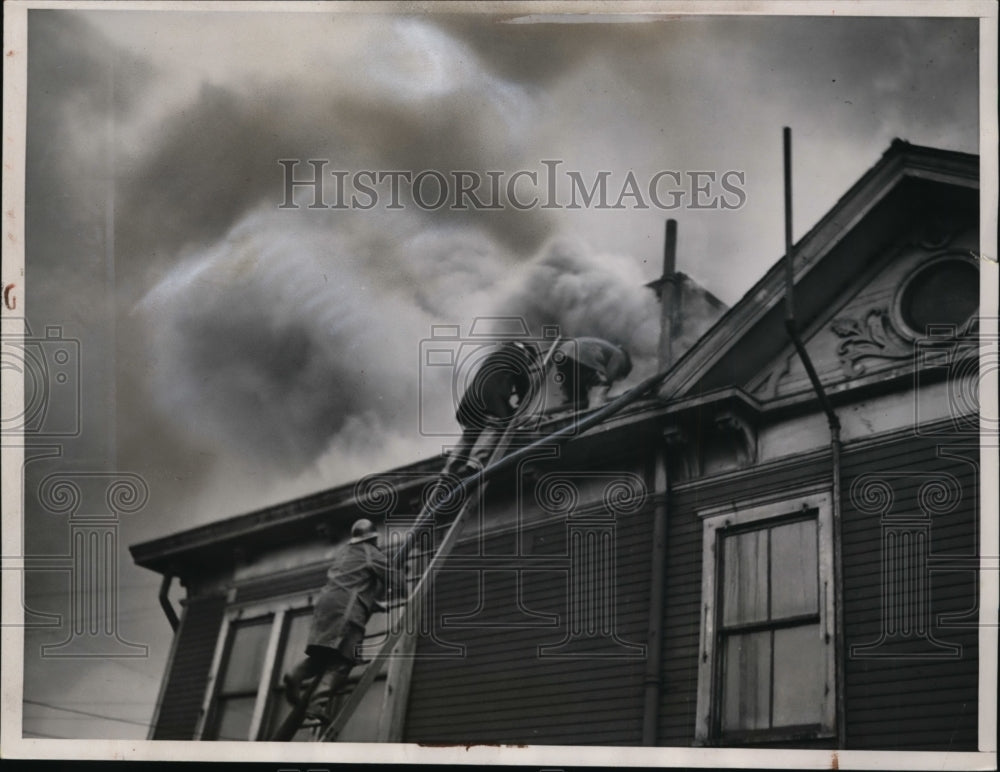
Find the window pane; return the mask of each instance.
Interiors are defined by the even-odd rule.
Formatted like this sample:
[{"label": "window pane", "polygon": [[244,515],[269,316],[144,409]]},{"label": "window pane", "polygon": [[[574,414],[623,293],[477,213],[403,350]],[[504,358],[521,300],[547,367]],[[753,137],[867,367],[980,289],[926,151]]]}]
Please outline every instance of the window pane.
[{"label": "window pane", "polygon": [[278,679],[283,674],[288,672],[301,660],[305,657],[305,650],[312,617],[312,609],[302,612],[297,612],[286,621],[286,633],[278,675]]},{"label": "window pane", "polygon": [[774,726],[782,726],[821,723],[826,684],[825,645],[821,637],[819,624],[775,630],[774,635]]},{"label": "window pane", "polygon": [[816,520],[806,520],[771,528],[771,619],[779,619],[793,615],[814,613],[818,612],[818,580]]},{"label": "window pane", "polygon": [[255,702],[255,696],[244,697],[224,698],[219,700],[217,706],[217,723],[216,740],[247,740]]},{"label": "window pane", "polygon": [[724,562],[723,625],[730,625],[767,620],[767,530],[757,530],[729,536],[724,538]]},{"label": "window pane", "polygon": [[770,662],[770,630],[756,633],[729,636],[725,642],[724,681],[722,724],[723,731],[769,728]]},{"label": "window pane", "polygon": [[236,692],[256,691],[260,682],[266,649],[271,629],[272,616],[234,624],[224,679],[222,683],[222,693],[230,694]]},{"label": "window pane", "polygon": [[291,708],[284,696],[282,685],[282,676],[292,670],[297,663],[305,657],[305,651],[311,619],[311,610],[297,612],[286,618],[286,633],[280,660],[274,675],[276,687],[270,691],[270,703],[267,708],[263,724],[265,728],[260,739],[268,739],[290,712]]}]

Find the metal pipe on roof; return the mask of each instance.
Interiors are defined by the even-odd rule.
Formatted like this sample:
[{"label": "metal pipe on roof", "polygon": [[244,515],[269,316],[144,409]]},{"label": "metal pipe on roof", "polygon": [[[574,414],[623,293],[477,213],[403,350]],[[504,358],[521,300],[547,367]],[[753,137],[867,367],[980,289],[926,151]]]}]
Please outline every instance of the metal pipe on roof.
[{"label": "metal pipe on roof", "polygon": [[659,368],[664,369],[672,366],[674,359],[674,338],[676,334],[676,322],[678,293],[676,267],[677,223],[676,219],[667,219],[664,246],[663,273],[660,290],[661,327],[659,345]]}]

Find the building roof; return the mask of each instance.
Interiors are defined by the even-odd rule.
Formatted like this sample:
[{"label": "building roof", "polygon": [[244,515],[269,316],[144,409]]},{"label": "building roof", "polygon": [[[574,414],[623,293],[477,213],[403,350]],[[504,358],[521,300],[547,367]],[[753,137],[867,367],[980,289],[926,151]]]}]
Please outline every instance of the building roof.
[{"label": "building roof", "polygon": [[[913,216],[914,207],[927,210],[943,202],[952,202],[965,191],[973,202],[979,197],[979,156],[970,154],[918,146],[896,138],[878,161],[837,202],[831,210],[793,246],[797,313],[800,329],[837,297],[876,250],[883,249],[878,234],[891,233]],[[661,385],[659,396],[670,400],[731,385],[741,386],[780,352],[787,339],[784,327],[783,301],[785,293],[784,260],[783,254],[756,284],[685,353]]]},{"label": "building roof", "polygon": [[[803,325],[830,303],[879,244],[879,234],[892,231],[915,206],[933,206],[942,199],[953,200],[956,195],[978,196],[979,156],[912,145],[897,138],[876,163],[837,202],[833,208],[794,246],[797,304]],[[743,385],[786,345],[782,304],[784,293],[783,259],[779,261],[680,358],[661,386],[658,398],[644,399],[603,426],[591,430],[572,442],[582,444],[590,437],[663,415],[696,409],[707,400],[728,400],[754,412],[767,408],[742,390]],[[315,537],[318,526],[325,525],[347,532],[354,519],[363,515],[356,481],[307,496],[131,546],[130,550],[136,564],[161,573],[181,575],[217,560],[220,549],[238,545],[271,548]],[[404,490],[410,487],[415,491],[440,469],[441,458],[436,456],[382,473],[398,477]],[[567,424],[567,418],[555,418],[548,426],[554,431]]]}]

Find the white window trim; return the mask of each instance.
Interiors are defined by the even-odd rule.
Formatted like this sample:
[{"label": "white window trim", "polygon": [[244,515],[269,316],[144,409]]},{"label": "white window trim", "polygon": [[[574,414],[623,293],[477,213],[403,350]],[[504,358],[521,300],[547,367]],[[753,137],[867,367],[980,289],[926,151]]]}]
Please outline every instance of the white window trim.
[{"label": "white window trim", "polygon": [[[269,679],[264,677],[273,671],[279,650],[286,615],[310,606],[314,597],[310,594],[306,596],[298,595],[247,604],[230,605],[226,610],[217,640],[198,723],[193,740],[203,739],[213,704],[217,696],[219,684],[219,673],[229,639],[230,629],[234,622],[272,615],[270,634],[261,671],[261,677],[247,740],[253,740],[259,731],[269,691]],[[230,591],[230,600],[235,594]]]},{"label": "white window trim", "polygon": [[[220,669],[225,656],[231,628],[235,622],[267,616],[272,616],[270,633],[261,672],[260,680],[247,740],[256,740],[262,724],[271,686],[270,677],[276,664],[286,617],[313,604],[315,593],[307,595],[284,596],[251,603],[230,605],[225,613],[217,639],[198,722],[193,739],[202,740],[218,693]],[[412,658],[404,657],[394,669],[395,660],[390,661],[389,673],[382,679],[383,691],[380,713],[377,723],[377,741],[383,742],[402,735],[402,726],[405,719],[405,704],[409,689],[409,671],[412,667]]]},{"label": "white window trim", "polygon": [[717,534],[720,529],[781,517],[803,510],[817,510],[818,564],[821,592],[821,629],[830,647],[826,659],[826,683],[831,687],[825,701],[820,732],[822,736],[834,736],[836,728],[835,631],[834,627],[833,546],[832,497],[827,486],[813,487],[783,493],[780,500],[769,497],[760,497],[702,511],[697,514],[703,522],[703,549],[700,636],[698,654],[698,678],[695,739],[695,745],[709,745],[719,740],[711,734],[712,698],[714,692],[716,622]]}]

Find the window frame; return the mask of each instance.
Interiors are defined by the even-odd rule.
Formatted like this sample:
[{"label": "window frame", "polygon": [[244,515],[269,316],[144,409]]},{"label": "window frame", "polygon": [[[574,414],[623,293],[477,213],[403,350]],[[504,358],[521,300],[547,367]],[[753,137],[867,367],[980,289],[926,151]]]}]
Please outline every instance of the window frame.
[{"label": "window frame", "polygon": [[[255,699],[254,708],[246,739],[234,742],[267,740],[259,736],[266,722],[269,702],[282,674],[275,671],[288,637],[288,624],[294,616],[313,607],[315,598],[313,594],[289,596],[244,604],[231,604],[227,609],[219,630],[194,740],[216,740],[209,735],[215,735],[221,687],[232,641],[232,635],[237,624],[270,617],[270,628]],[[397,728],[386,721],[390,713],[398,721],[402,719],[394,700],[395,686],[394,672],[389,674],[389,660],[371,688],[382,690],[379,716],[374,727],[377,741],[384,741],[388,732]],[[352,670],[349,685],[356,683],[366,665],[362,664]],[[366,640],[369,636],[374,640],[369,645],[377,649],[376,637],[384,634],[370,635],[366,628]]]},{"label": "window frame", "polygon": [[[695,739],[695,745],[746,745],[794,740],[836,737],[836,641],[834,597],[832,497],[828,486],[813,486],[784,493],[779,497],[759,497],[699,511],[698,515],[703,525],[701,606]],[[722,599],[722,538],[726,533],[766,528],[798,520],[804,513],[816,511],[819,626],[825,637],[825,681],[830,687],[823,702],[819,729],[790,726],[722,733],[719,718],[722,710],[721,623]],[[769,676],[773,691],[774,671]]]},{"label": "window frame", "polygon": [[271,612],[229,620],[225,636],[222,641],[222,654],[217,672],[221,674],[214,686],[214,692],[204,726],[204,731],[217,737],[219,731],[220,711],[223,701],[238,698],[253,697],[254,702],[248,734],[253,737],[259,729],[261,717],[260,703],[264,684],[258,679],[256,691],[223,694],[223,686],[232,656],[236,633],[242,623],[259,624],[267,627],[264,654],[260,670],[264,673],[268,663],[274,660],[274,655],[276,632],[282,630],[284,611],[277,612]]},{"label": "window frame", "polygon": [[271,616],[271,625],[253,712],[247,740],[256,739],[261,727],[268,698],[275,676],[273,672],[284,634],[286,615],[312,606],[313,595],[288,597],[249,604],[232,604],[236,590],[230,590],[229,603],[219,631],[207,682],[198,724],[193,739],[197,740],[214,739],[205,736],[214,733],[219,693],[230,646],[232,629],[237,623]]}]

